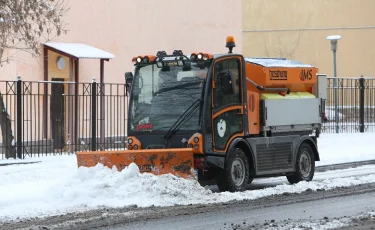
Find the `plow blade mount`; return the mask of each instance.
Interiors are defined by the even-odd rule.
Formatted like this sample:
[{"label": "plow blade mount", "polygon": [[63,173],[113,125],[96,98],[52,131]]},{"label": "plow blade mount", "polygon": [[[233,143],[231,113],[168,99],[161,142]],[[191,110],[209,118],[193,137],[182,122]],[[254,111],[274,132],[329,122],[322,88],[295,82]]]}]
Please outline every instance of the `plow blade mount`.
[{"label": "plow blade mount", "polygon": [[182,149],[158,149],[136,150],[105,151],[76,152],[78,167],[93,167],[100,163],[110,168],[116,166],[119,171],[123,170],[127,166],[132,163],[136,164],[141,172],[148,172],[157,175],[166,174],[170,173],[174,175],[186,178],[194,176],[194,161],[192,149],[188,148]]}]

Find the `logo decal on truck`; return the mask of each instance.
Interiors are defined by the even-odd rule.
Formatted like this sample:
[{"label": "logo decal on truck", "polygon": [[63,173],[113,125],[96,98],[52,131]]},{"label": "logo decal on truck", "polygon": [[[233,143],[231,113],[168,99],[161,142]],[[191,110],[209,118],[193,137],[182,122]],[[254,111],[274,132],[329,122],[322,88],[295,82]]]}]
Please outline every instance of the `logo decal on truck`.
[{"label": "logo decal on truck", "polygon": [[153,125],[151,124],[139,124],[136,126],[136,130],[139,131],[152,131]]},{"label": "logo decal on truck", "polygon": [[220,137],[224,137],[226,130],[226,124],[225,120],[221,119],[220,120],[217,124],[217,131]]},{"label": "logo decal on truck", "polygon": [[287,75],[287,71],[282,71],[278,70],[272,71],[270,69],[269,74],[269,79],[272,80],[286,80],[288,79]]},{"label": "logo decal on truck", "polygon": [[312,71],[311,69],[309,70],[301,70],[300,75],[300,79],[301,81],[310,80],[312,79]]}]

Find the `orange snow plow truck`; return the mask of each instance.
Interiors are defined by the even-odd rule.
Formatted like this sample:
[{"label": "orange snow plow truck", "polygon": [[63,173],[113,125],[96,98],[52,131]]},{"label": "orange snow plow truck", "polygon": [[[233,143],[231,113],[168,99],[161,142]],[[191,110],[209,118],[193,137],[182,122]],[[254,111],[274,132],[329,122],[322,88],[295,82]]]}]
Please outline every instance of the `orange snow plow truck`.
[{"label": "orange snow plow truck", "polygon": [[228,36],[226,42],[229,53],[216,54],[197,52],[186,55],[179,49],[170,54],[160,50],[156,55],[140,55],[132,59],[135,67],[134,74],[130,72],[125,73],[125,85],[129,96],[127,150],[76,152],[78,166],[92,167],[99,163],[111,168],[115,166],[119,171],[134,162],[142,173],[146,172],[158,175],[170,173],[185,178],[192,177],[205,184],[216,183],[221,191],[243,191],[252,180],[257,177],[277,176],[284,175],[290,183],[312,180],[315,172],[315,162],[320,159],[317,147],[317,142],[321,129],[327,85],[325,75],[317,75],[317,68],[307,64],[281,58],[248,58],[232,52],[235,42],[233,36]]}]

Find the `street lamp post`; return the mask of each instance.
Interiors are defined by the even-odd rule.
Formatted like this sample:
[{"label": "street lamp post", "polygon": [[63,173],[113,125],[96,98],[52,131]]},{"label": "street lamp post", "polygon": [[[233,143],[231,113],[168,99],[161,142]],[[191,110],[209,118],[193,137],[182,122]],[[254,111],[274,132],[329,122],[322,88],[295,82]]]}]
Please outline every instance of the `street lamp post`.
[{"label": "street lamp post", "polygon": [[337,42],[337,41],[341,39],[341,36],[339,35],[330,35],[332,36],[327,36],[327,41],[328,39],[331,43],[331,50],[333,51],[334,77],[334,96],[335,114],[335,127],[336,133],[339,133],[338,118],[338,94],[337,90],[338,86],[337,81],[336,60]]}]

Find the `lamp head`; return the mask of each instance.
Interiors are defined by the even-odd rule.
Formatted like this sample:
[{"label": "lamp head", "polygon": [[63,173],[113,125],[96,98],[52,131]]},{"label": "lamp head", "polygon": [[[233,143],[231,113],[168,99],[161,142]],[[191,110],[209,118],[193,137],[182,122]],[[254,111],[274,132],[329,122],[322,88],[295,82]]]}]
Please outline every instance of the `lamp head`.
[{"label": "lamp head", "polygon": [[337,41],[341,39],[341,36],[339,35],[330,35],[329,37],[328,35],[326,39],[330,41],[331,43],[331,49],[332,51],[336,51],[337,49]]}]

